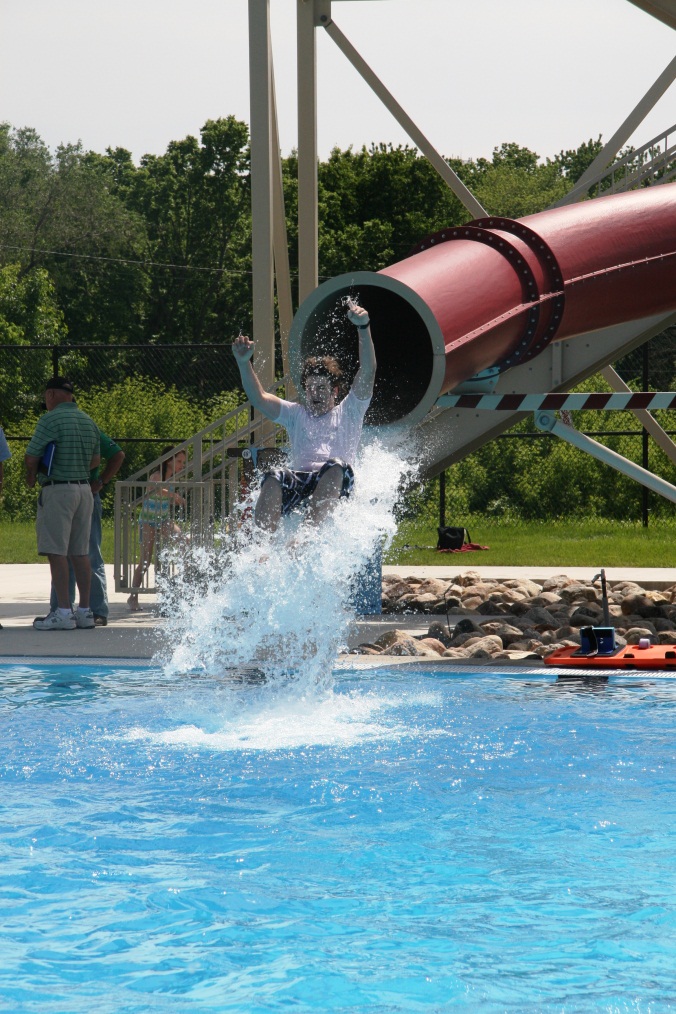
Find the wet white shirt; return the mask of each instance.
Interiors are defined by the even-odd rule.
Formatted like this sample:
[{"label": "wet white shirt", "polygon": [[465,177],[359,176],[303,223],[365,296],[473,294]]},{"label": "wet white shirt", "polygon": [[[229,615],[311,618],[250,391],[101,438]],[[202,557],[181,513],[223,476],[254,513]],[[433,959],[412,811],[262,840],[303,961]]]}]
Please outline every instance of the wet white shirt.
[{"label": "wet white shirt", "polygon": [[353,466],[362,430],[364,417],[371,400],[359,400],[351,390],[346,397],[333,409],[320,416],[312,416],[303,405],[282,400],[279,417],[275,420],[287,430],[292,450],[290,466],[293,470],[310,471],[318,470],[327,460],[335,458]]}]

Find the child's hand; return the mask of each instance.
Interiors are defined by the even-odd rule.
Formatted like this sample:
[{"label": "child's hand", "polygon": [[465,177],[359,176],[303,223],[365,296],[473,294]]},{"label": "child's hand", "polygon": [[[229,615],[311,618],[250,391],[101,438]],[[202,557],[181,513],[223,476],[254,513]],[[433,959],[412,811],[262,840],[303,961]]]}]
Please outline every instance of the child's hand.
[{"label": "child's hand", "polygon": [[238,362],[243,363],[249,360],[253,356],[254,348],[254,342],[244,335],[240,334],[235,339],[232,346],[233,354]]},{"label": "child's hand", "polygon": [[347,315],[351,323],[358,327],[364,327],[370,323],[368,312],[357,304],[350,296],[346,299]]}]

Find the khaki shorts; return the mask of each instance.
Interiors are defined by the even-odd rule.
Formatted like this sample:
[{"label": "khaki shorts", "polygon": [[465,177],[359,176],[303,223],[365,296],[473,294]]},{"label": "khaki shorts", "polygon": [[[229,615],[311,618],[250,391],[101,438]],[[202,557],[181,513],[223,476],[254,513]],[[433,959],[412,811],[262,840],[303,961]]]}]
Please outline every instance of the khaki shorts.
[{"label": "khaki shorts", "polygon": [[83,484],[62,484],[45,486],[39,494],[36,525],[38,549],[40,555],[87,556],[89,552],[89,543],[93,504],[93,497],[89,483]]}]

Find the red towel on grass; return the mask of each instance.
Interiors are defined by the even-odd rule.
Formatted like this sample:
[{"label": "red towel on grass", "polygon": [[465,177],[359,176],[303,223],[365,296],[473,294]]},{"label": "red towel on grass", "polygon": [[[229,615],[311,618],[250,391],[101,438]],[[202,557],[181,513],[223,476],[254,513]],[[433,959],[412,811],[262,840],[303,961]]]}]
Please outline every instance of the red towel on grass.
[{"label": "red towel on grass", "polygon": [[462,546],[456,549],[437,549],[436,551],[440,553],[458,553],[472,551],[488,550],[490,547],[472,543],[464,543]]}]

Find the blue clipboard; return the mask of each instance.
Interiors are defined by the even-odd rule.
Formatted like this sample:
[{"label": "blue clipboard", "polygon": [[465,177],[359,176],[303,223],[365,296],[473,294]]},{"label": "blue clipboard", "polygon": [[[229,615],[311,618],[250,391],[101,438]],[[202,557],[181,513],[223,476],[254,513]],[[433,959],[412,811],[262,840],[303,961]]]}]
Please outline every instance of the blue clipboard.
[{"label": "blue clipboard", "polygon": [[52,441],[47,445],[43,454],[40,460],[39,469],[43,474],[50,476],[51,474],[54,457],[56,449],[56,442]]}]

